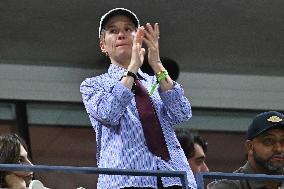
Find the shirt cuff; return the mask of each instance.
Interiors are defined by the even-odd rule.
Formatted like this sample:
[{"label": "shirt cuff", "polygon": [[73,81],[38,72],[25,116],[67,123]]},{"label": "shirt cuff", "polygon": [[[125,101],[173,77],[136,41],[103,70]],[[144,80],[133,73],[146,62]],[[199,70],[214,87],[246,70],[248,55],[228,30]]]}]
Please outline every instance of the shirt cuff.
[{"label": "shirt cuff", "polygon": [[122,104],[128,103],[134,96],[134,95],[130,89],[126,87],[122,84],[119,82],[114,86],[113,90],[113,94],[115,94],[116,98],[119,99],[119,100],[121,103]]},{"label": "shirt cuff", "polygon": [[176,101],[180,99],[183,95],[184,97],[184,91],[181,86],[177,82],[173,81],[173,88],[171,90],[163,91],[163,92],[159,89],[160,96],[163,102],[166,102],[167,104],[176,103]]}]

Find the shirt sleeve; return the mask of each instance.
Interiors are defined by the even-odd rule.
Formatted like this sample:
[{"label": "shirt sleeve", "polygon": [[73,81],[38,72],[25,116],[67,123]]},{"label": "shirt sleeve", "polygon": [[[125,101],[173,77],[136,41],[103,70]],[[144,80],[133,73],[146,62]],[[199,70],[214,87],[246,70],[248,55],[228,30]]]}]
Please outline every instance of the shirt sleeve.
[{"label": "shirt sleeve", "polygon": [[80,91],[82,94],[83,102],[85,106],[87,113],[95,119],[99,121],[105,125],[119,125],[119,120],[123,114],[127,106],[130,102],[134,95],[128,88],[123,85],[118,81],[112,82],[106,82],[105,80],[97,78],[96,79],[92,78],[87,78],[80,86]]},{"label": "shirt sleeve", "polygon": [[241,185],[239,184],[237,180],[233,181],[234,180],[221,180],[219,181],[214,181],[210,183],[207,185],[207,189],[242,189]]},{"label": "shirt sleeve", "polygon": [[163,92],[159,89],[160,96],[162,100],[163,104],[162,109],[162,113],[168,120],[170,122],[173,124],[177,124],[187,120],[192,116],[191,106],[189,100],[184,95],[184,91],[180,85],[174,81],[174,85],[172,90],[164,91]]}]

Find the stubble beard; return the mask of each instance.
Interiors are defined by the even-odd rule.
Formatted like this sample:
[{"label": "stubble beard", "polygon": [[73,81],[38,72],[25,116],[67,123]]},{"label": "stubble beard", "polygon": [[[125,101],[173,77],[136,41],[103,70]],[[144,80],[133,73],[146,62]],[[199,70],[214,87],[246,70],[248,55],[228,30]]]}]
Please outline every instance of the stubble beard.
[{"label": "stubble beard", "polygon": [[256,164],[260,167],[266,170],[270,174],[274,174],[278,175],[283,174],[284,170],[284,163],[275,165],[271,160],[275,154],[266,159],[262,158],[263,157],[258,156],[254,148],[253,150],[253,157]]}]

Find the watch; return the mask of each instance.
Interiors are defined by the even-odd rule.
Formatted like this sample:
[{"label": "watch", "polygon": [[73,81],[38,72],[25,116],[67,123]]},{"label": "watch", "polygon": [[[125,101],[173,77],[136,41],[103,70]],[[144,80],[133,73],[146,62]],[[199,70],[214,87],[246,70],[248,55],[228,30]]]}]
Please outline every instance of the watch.
[{"label": "watch", "polygon": [[127,70],[127,71],[124,72],[123,77],[125,77],[129,76],[134,78],[135,80],[137,78],[136,74],[135,74],[132,72]]}]

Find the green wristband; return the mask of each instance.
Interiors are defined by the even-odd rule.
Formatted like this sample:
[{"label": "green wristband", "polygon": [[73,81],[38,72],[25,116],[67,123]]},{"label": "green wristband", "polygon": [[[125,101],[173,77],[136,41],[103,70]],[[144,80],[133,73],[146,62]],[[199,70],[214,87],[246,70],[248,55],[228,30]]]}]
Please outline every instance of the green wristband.
[{"label": "green wristband", "polygon": [[150,94],[151,96],[153,94],[159,82],[163,80],[168,76],[168,72],[166,70],[164,71],[159,72],[156,76],[157,78],[156,82],[154,84],[151,89]]}]

